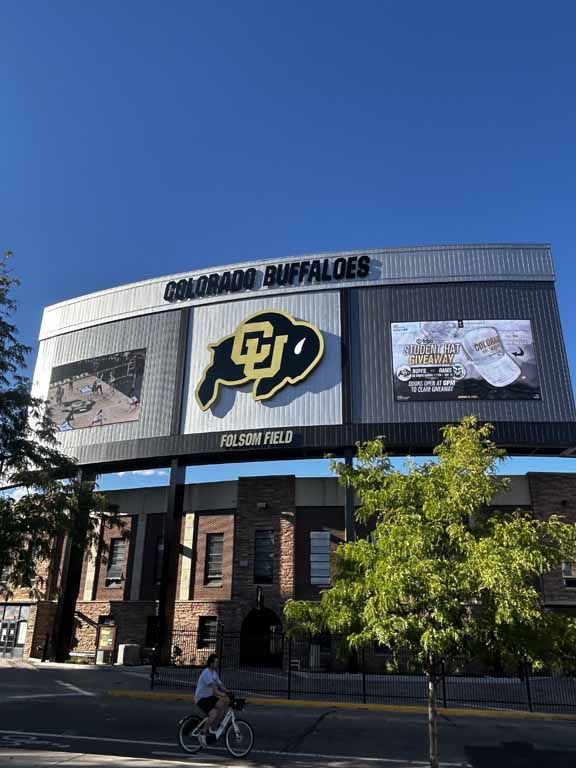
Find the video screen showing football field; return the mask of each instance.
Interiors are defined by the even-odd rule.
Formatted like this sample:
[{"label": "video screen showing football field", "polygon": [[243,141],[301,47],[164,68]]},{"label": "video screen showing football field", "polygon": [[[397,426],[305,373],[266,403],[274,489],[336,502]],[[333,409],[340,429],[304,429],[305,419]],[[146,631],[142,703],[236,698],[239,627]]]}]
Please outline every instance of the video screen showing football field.
[{"label": "video screen showing football field", "polygon": [[141,398],[146,356],[146,349],[140,349],[116,353],[57,366],[52,369],[48,398],[52,418],[60,432],[84,428],[139,420],[141,412]]}]

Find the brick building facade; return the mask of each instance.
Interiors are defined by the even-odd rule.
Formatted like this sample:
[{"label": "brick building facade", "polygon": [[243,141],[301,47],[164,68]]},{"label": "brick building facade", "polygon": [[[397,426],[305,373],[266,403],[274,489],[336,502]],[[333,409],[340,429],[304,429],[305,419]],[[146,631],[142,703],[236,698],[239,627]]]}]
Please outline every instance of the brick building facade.
[{"label": "brick building facade", "polygon": [[[175,629],[184,628],[197,631],[200,648],[202,637],[219,629],[232,634],[282,632],[283,607],[288,599],[315,599],[329,582],[330,553],[344,537],[344,492],[334,478],[312,479],[281,476],[245,478],[236,481],[186,486],[180,529],[173,622]],[[113,491],[107,494],[126,519],[124,533],[108,528],[101,533],[110,550],[105,558],[99,550],[86,554],[77,602],[73,654],[94,658],[99,627],[112,622],[116,628],[116,645],[128,643],[147,648],[154,643],[163,550],[163,525],[167,488]],[[50,563],[43,564],[46,586],[45,600],[33,601],[20,589],[9,602],[0,600],[0,654],[40,658],[46,652],[56,614],[58,585],[65,549],[62,542],[57,542]],[[576,522],[576,475],[531,473],[513,478],[508,492],[494,502],[500,506],[530,508],[543,517],[556,513]],[[545,605],[554,610],[576,610],[576,571],[570,564],[543,578],[542,589]],[[252,642],[252,654],[262,651]]]}]

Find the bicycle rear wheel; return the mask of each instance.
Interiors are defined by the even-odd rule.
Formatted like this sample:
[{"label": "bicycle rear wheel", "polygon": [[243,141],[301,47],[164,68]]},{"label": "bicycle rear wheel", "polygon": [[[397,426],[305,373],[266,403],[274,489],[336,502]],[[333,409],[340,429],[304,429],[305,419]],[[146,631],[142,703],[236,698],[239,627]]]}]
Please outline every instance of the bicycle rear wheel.
[{"label": "bicycle rear wheel", "polygon": [[181,748],[185,751],[192,754],[197,753],[202,748],[197,737],[192,735],[201,723],[200,717],[192,715],[183,719],[180,723],[178,734],[178,738]]},{"label": "bicycle rear wheel", "polygon": [[226,746],[229,752],[233,757],[240,758],[246,757],[253,748],[254,740],[254,732],[250,724],[243,720],[236,719],[235,724],[231,723],[228,727],[225,734],[225,740]]}]

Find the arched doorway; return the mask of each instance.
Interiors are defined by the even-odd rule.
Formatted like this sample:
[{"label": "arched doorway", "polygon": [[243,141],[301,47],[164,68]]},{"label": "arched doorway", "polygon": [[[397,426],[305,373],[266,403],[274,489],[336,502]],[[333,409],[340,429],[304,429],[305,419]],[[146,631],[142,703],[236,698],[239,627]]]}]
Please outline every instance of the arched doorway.
[{"label": "arched doorway", "polygon": [[240,641],[240,663],[244,666],[273,667],[281,667],[283,655],[283,635],[281,621],[271,609],[264,608],[251,610],[242,623]]}]

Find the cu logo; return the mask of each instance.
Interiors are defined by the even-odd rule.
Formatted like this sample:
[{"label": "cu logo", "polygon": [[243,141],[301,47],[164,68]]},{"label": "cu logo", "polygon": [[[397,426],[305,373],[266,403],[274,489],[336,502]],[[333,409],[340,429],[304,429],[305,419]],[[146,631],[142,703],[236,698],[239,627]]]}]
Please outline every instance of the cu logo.
[{"label": "cu logo", "polygon": [[196,399],[201,409],[206,410],[217,400],[220,386],[239,386],[253,381],[252,393],[254,400],[264,400],[270,398],[288,384],[295,384],[305,379],[321,360],[324,350],[324,340],[320,331],[312,324],[295,320],[290,314],[277,310],[270,310],[257,313],[246,318],[233,333],[210,345],[211,359],[196,390]]}]

